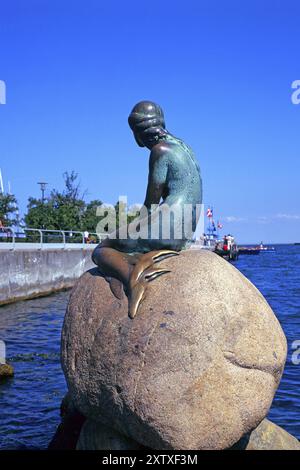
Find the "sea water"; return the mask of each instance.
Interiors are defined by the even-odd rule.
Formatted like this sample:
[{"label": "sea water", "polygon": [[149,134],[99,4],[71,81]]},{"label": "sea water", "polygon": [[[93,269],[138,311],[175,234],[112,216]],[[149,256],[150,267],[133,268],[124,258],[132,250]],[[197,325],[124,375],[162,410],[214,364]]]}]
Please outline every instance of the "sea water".
[{"label": "sea water", "polygon": [[[60,338],[63,319],[69,292],[63,292],[51,296],[20,302],[0,308],[0,340],[5,341],[7,358],[15,370],[15,377],[0,384],[0,449],[43,449],[47,447],[60,421],[59,410],[61,401],[66,391],[66,386],[60,365]],[[269,414],[269,418],[295,436],[300,440],[300,366],[297,361],[297,340],[300,342],[300,246],[282,245],[276,247],[276,253],[261,253],[257,256],[243,255],[234,265],[256,285],[269,302],[281,324],[288,340],[288,355],[284,374]]]}]

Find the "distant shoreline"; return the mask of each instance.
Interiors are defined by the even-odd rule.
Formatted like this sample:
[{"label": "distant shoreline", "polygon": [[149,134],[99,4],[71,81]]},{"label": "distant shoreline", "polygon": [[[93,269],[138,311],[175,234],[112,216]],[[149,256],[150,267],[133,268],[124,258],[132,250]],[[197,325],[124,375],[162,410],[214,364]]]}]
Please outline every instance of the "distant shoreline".
[{"label": "distant shoreline", "polygon": [[[269,246],[291,246],[300,245],[300,242],[295,242],[283,243],[277,242],[271,243],[273,242],[267,242],[269,243],[264,243],[265,248],[266,247]],[[256,242],[252,243],[248,243],[250,242],[245,243],[238,241],[238,245],[241,246],[258,246],[261,244]]]}]

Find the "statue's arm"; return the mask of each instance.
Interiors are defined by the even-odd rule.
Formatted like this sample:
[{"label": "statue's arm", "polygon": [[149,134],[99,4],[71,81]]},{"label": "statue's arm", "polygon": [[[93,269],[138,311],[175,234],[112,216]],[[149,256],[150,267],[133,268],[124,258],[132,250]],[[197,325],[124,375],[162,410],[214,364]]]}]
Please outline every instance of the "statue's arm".
[{"label": "statue's arm", "polygon": [[150,210],[152,204],[159,204],[161,198],[163,194],[166,183],[167,178],[168,166],[168,157],[167,152],[158,148],[159,149],[153,149],[150,155],[149,164],[149,170],[148,183],[144,205]]}]

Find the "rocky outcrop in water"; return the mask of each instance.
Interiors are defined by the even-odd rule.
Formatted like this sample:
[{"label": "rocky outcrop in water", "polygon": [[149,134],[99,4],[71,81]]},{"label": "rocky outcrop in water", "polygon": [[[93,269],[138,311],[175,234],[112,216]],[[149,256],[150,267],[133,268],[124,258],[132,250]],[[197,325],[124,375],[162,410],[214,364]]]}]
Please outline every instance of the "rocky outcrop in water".
[{"label": "rocky outcrop in water", "polygon": [[7,379],[5,378],[10,378],[14,376],[14,370],[12,366],[6,363],[0,363],[0,380]]},{"label": "rocky outcrop in water", "polygon": [[[265,418],[254,430],[241,438],[240,441],[230,448],[230,450],[300,450],[300,443],[297,439],[280,427]],[[82,428],[77,445],[77,450],[142,450],[143,447],[112,429],[97,422],[91,420],[87,420]]]},{"label": "rocky outcrop in water", "polygon": [[[62,364],[72,399],[78,411],[92,422],[107,426],[129,442],[156,449],[222,449],[229,448],[258,426],[268,412],[283,371],[286,355],[286,339],[273,312],[259,291],[236,269],[218,256],[206,251],[187,251],[160,264],[171,272],[150,283],[137,315],[133,320],[128,317],[128,303],[125,294],[121,300],[114,297],[107,282],[94,269],[84,274],[73,289],[65,318],[62,337]],[[93,429],[95,424],[85,424]]]},{"label": "rocky outcrop in water", "polygon": [[290,434],[280,427],[268,420],[264,419],[257,428],[252,431],[249,435],[245,436],[241,440],[235,447],[235,449],[248,450],[300,450],[300,444],[298,440]]},{"label": "rocky outcrop in water", "polygon": [[86,419],[75,407],[73,403],[69,393],[68,392],[62,401],[60,410],[61,422],[56,431],[56,432],[48,446],[48,450],[75,450],[80,434],[81,430]]}]

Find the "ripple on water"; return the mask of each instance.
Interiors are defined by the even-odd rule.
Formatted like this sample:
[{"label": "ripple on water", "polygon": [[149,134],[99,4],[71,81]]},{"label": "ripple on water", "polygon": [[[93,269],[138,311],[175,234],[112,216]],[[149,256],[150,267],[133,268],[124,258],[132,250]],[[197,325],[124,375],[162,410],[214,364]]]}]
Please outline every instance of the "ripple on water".
[{"label": "ripple on water", "polygon": [[60,337],[63,318],[69,293],[64,292],[47,297],[22,302],[0,308],[0,339],[5,340],[7,347],[7,355],[15,370],[15,377],[0,385],[0,405],[1,409],[0,438],[0,449],[23,449],[46,448],[60,420],[59,411],[61,402],[66,390],[65,382],[60,365]]}]

